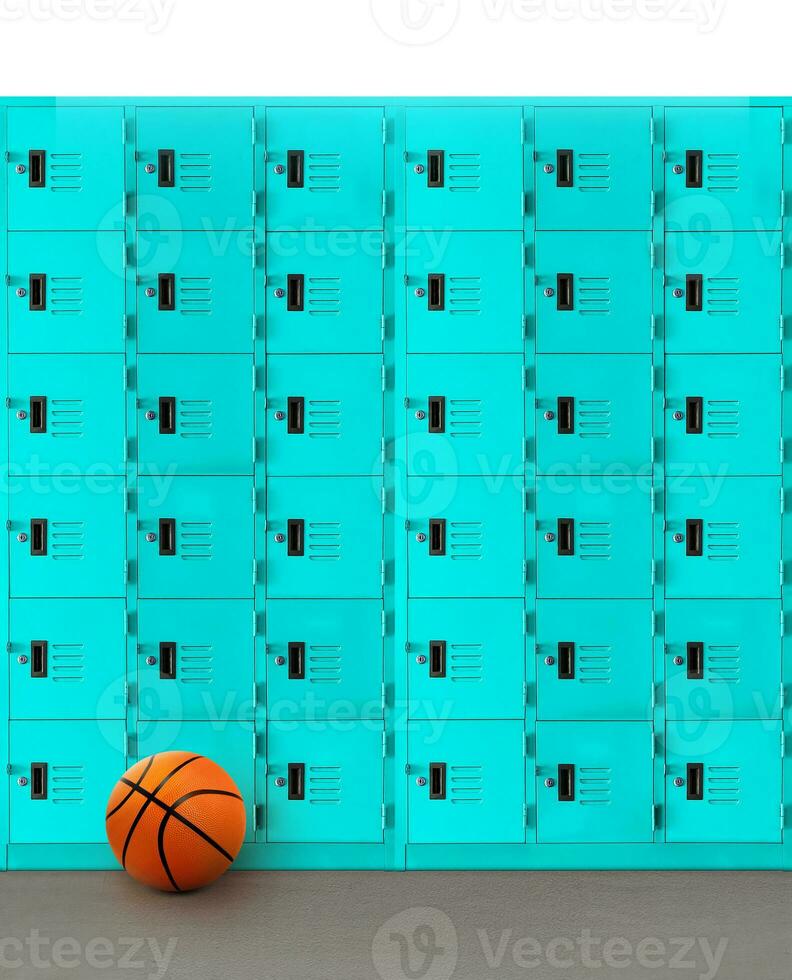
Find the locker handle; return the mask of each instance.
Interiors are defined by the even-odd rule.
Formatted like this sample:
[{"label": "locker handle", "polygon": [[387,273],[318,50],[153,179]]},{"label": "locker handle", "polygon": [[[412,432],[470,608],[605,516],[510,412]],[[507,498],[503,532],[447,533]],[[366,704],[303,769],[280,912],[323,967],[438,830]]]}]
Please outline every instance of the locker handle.
[{"label": "locker handle", "polygon": [[47,519],[31,519],[30,524],[30,552],[31,556],[47,556]]},{"label": "locker handle", "polygon": [[686,556],[699,557],[703,556],[703,519],[688,519],[686,522]]},{"label": "locker handle", "polygon": [[445,432],[445,396],[430,396],[428,400],[428,429],[429,433],[441,433]]},{"label": "locker handle", "polygon": [[287,312],[304,312],[304,274],[289,274],[287,277]]},{"label": "locker handle", "polygon": [[444,150],[429,150],[427,153],[427,184],[428,188],[440,188],[444,186]]},{"label": "locker handle", "polygon": [[557,777],[558,797],[558,802],[571,802],[575,800],[575,766],[571,764],[559,764]]},{"label": "locker handle", "polygon": [[171,273],[162,273],[158,275],[158,310],[163,311],[175,311],[175,274]]},{"label": "locker handle", "polygon": [[574,411],[575,401],[573,397],[564,396],[557,399],[557,428],[558,434],[564,435],[569,434],[574,434]]},{"label": "locker handle", "polygon": [[175,434],[176,430],[176,398],[173,396],[163,396],[159,398],[159,434],[170,435]]},{"label": "locker handle", "polygon": [[574,277],[572,273],[558,273],[556,285],[557,311],[572,311],[574,308],[574,298],[573,289]]},{"label": "locker handle", "polygon": [[429,524],[429,556],[444,556],[446,553],[446,519],[430,519]]},{"label": "locker handle", "polygon": [[31,678],[46,678],[48,675],[48,641],[44,640],[32,640],[30,646]]},{"label": "locker handle", "polygon": [[299,801],[305,798],[305,763],[289,763],[287,769],[288,781],[288,800],[294,800]]},{"label": "locker handle", "polygon": [[159,554],[162,556],[175,556],[176,552],[176,521],[172,518],[163,518],[159,520]]},{"label": "locker handle", "polygon": [[574,545],[574,519],[568,518],[558,518],[557,523],[557,554],[560,556],[573,556],[575,552]]},{"label": "locker handle", "polygon": [[688,642],[686,647],[687,657],[687,678],[690,680],[701,680],[704,676],[704,642]]},{"label": "locker handle", "polygon": [[556,152],[556,183],[558,188],[569,188],[573,186],[573,149],[558,149]]},{"label": "locker handle", "polygon": [[287,556],[304,556],[304,519],[289,519],[287,522]]},{"label": "locker handle", "polygon": [[687,188],[702,188],[703,184],[703,151],[699,150],[687,150],[685,155],[686,185]]},{"label": "locker handle", "polygon": [[575,642],[564,641],[566,642],[559,642],[557,646],[558,679],[563,680],[575,679]]},{"label": "locker handle", "polygon": [[287,434],[304,434],[304,397],[301,396],[287,397]]},{"label": "locker handle", "polygon": [[44,763],[32,763],[30,772],[31,800],[47,800],[48,764]]},{"label": "locker handle", "polygon": [[446,678],[446,649],[447,645],[445,640],[431,640],[429,643],[429,678]]},{"label": "locker handle", "polygon": [[304,188],[304,150],[289,150],[287,153],[287,188]]},{"label": "locker handle", "polygon": [[34,434],[42,434],[47,432],[47,400],[45,396],[31,396],[29,400],[29,431]]},{"label": "locker handle", "polygon": [[46,170],[46,154],[45,150],[29,150],[28,157],[28,184],[30,188],[41,188],[45,187]]},{"label": "locker handle", "polygon": [[445,309],[445,274],[430,274],[428,277],[428,307],[429,311],[441,311]]},{"label": "locker handle", "polygon": [[158,158],[158,187],[171,188],[175,186],[175,153],[173,149],[159,149],[157,154]]},{"label": "locker handle", "polygon": [[29,275],[29,311],[40,312],[46,310],[46,274],[34,273]]},{"label": "locker handle", "polygon": [[701,312],[703,309],[703,276],[700,274],[688,274],[686,277],[686,311],[691,312]]},{"label": "locker handle", "polygon": [[698,396],[686,397],[686,434],[703,434],[703,398]]},{"label": "locker handle", "polygon": [[688,800],[703,800],[703,772],[704,768],[703,763],[688,763],[686,769],[687,781],[686,779],[687,791],[686,795]]},{"label": "locker handle", "polygon": [[288,679],[293,680],[304,680],[306,675],[305,662],[305,642],[288,642]]},{"label": "locker handle", "polygon": [[446,799],[446,763],[430,763],[429,768],[429,800],[442,800]]},{"label": "locker handle", "polygon": [[177,680],[176,668],[177,656],[177,643],[170,641],[165,641],[159,643],[159,678],[165,680]]}]

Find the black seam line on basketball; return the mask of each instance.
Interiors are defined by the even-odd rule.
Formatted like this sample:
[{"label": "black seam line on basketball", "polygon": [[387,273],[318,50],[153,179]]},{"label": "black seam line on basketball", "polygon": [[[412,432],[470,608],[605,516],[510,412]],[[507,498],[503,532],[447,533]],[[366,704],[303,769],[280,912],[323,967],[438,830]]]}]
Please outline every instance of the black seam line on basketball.
[{"label": "black seam line on basketball", "polygon": [[[129,792],[125,798],[111,811],[106,814],[106,821],[117,812],[131,799],[135,792],[133,787]],[[150,757],[144,770],[138,779],[136,784],[141,786],[156,757],[156,754]]]},{"label": "black seam line on basketball", "polygon": [[178,892],[182,892],[174,877],[169,866],[165,852],[164,845],[164,834],[166,825],[170,815],[168,812],[161,820],[158,832],[158,841],[157,841],[159,857],[164,870],[173,887]]},{"label": "black seam line on basketball", "polygon": [[[225,856],[229,861],[233,861],[233,857],[197,826],[177,812],[172,811],[173,816],[199,836]],[[135,791],[146,797],[149,803],[154,803],[167,813],[171,811],[171,807],[155,797],[147,791],[139,787],[135,787]],[[133,785],[129,780],[121,779],[125,784],[131,786]]]},{"label": "black seam line on basketball", "polygon": [[121,782],[134,787],[134,791],[142,794],[147,797],[147,801],[139,810],[128,832],[123,849],[121,862],[123,867],[126,868],[126,855],[134,833],[151,801],[156,798],[156,795],[163,787],[175,774],[188,765],[202,757],[200,756],[195,756],[183,761],[172,770],[161,780],[159,784],[154,790],[152,795],[140,785],[133,784],[123,776]]}]

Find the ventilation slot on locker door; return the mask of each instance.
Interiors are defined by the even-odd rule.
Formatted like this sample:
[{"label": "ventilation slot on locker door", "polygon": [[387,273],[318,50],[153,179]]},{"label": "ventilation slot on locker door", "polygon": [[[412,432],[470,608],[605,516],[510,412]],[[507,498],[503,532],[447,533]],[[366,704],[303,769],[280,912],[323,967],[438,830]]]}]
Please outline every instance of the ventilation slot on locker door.
[{"label": "ventilation slot on locker door", "polygon": [[46,154],[44,150],[30,150],[28,154],[28,186],[31,188],[42,188],[45,186],[46,174]]},{"label": "ventilation slot on locker door", "polygon": [[288,799],[293,800],[300,801],[305,799],[305,763],[289,763],[287,770]]},{"label": "ventilation slot on locker door", "polygon": [[701,763],[688,763],[686,769],[686,778],[687,791],[686,795],[688,800],[701,801],[704,797],[704,789],[703,785],[704,773],[704,765]]},{"label": "ventilation slot on locker door", "polygon": [[304,642],[288,642],[288,679],[293,680],[304,680],[306,676],[306,646]]},{"label": "ventilation slot on locker door", "polygon": [[575,766],[571,764],[559,764],[557,775],[558,798],[559,802],[571,802],[575,800]]},{"label": "ventilation slot on locker door", "polygon": [[173,188],[175,185],[175,153],[173,149],[160,149],[157,154],[158,158],[158,186],[162,188]]},{"label": "ventilation slot on locker door", "polygon": [[690,680],[700,680],[704,678],[704,642],[688,642],[686,647],[687,665],[687,678]]},{"label": "ventilation slot on locker door", "polygon": [[442,800],[446,799],[446,763],[430,763],[429,768],[429,800]]},{"label": "ventilation slot on locker door", "polygon": [[429,642],[429,678],[446,678],[446,653],[447,645],[445,640],[434,640]]},{"label": "ventilation slot on locker door", "polygon": [[29,431],[34,434],[44,434],[47,430],[47,400],[45,396],[31,396],[29,400]]},{"label": "ventilation slot on locker door", "polygon": [[159,674],[161,680],[177,680],[177,644],[174,642],[160,642],[159,649],[160,670]]},{"label": "ventilation slot on locker door", "polygon": [[686,183],[686,187],[691,188],[702,188],[703,182],[703,151],[699,150],[687,150],[685,156]]},{"label": "ventilation slot on locker door", "polygon": [[427,186],[430,188],[439,188],[444,186],[444,151],[440,150],[429,150],[427,153]]},{"label": "ventilation slot on locker door", "polygon": [[29,274],[29,307],[30,311],[46,311],[46,274]]},{"label": "ventilation slot on locker door", "polygon": [[429,524],[429,556],[444,556],[446,553],[446,523],[445,519],[430,519]]},{"label": "ventilation slot on locker door", "polygon": [[31,678],[46,678],[48,675],[48,641],[44,640],[33,640],[30,645],[30,661],[31,667],[30,674]]},{"label": "ventilation slot on locker door", "polygon": [[558,676],[558,680],[569,680],[575,678],[575,642],[559,642],[557,648]]},{"label": "ventilation slot on locker door", "polygon": [[46,800],[48,791],[47,782],[48,784],[48,764],[44,763],[32,763],[30,773],[31,800]]}]

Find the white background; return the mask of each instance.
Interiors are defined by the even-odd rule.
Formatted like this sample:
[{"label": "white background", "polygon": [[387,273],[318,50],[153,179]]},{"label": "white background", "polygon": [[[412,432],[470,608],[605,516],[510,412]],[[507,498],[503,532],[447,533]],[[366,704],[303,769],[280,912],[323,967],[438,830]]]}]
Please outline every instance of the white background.
[{"label": "white background", "polygon": [[0,0],[0,95],[25,95],[466,95],[776,95],[792,93],[792,5],[784,0]]}]

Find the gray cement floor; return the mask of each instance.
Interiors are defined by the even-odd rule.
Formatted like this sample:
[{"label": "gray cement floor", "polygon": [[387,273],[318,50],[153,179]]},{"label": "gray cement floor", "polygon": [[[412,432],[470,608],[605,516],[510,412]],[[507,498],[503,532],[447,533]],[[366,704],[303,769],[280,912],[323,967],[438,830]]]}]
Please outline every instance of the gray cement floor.
[{"label": "gray cement floor", "polygon": [[450,980],[507,980],[514,978],[702,978],[724,980],[779,980],[792,977],[792,877],[779,873],[607,873],[428,873],[394,874],[232,873],[205,891],[179,896],[161,895],[140,887],[121,873],[0,873],[0,978],[167,978],[171,980]]}]

